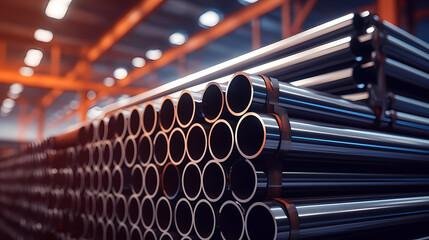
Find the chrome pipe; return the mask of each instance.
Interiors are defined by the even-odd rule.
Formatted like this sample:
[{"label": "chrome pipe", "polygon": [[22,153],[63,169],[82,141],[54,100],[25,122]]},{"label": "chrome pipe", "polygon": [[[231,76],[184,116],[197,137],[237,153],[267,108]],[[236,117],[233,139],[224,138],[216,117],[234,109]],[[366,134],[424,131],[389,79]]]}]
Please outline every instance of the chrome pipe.
[{"label": "chrome pipe", "polygon": [[181,175],[177,166],[175,166],[171,161],[164,166],[161,176],[161,184],[163,193],[166,198],[170,200],[174,199],[178,196],[180,189],[181,184],[180,183],[180,175]]},{"label": "chrome pipe", "polygon": [[131,185],[132,193],[139,196],[143,193],[144,189],[144,184],[143,179],[144,175],[144,171],[141,165],[136,165],[132,168],[131,173]]},{"label": "chrome pipe", "polygon": [[140,196],[132,194],[128,200],[128,223],[129,221],[130,225],[137,226],[138,224],[141,220],[142,216],[142,212],[140,202],[139,197]]},{"label": "chrome pipe", "polygon": [[173,222],[173,214],[172,207],[170,201],[166,197],[162,196],[158,200],[155,207],[156,211],[156,214],[155,221],[158,229],[162,232],[170,231],[170,229],[174,229]]},{"label": "chrome pipe", "polygon": [[159,114],[159,125],[162,131],[166,132],[166,133],[170,132],[173,128],[175,124],[176,118],[176,110],[175,105],[177,100],[176,100],[169,96],[164,97],[164,98],[160,107]]},{"label": "chrome pipe", "polygon": [[184,161],[186,156],[186,142],[185,138],[186,138],[184,131],[180,128],[174,128],[171,132],[169,137],[168,140],[168,154],[169,158],[173,164],[178,165]]},{"label": "chrome pipe", "polygon": [[198,123],[195,123],[190,126],[185,138],[186,146],[186,153],[188,158],[192,161],[196,163],[200,162],[207,158],[208,140],[207,134],[211,128],[207,125]]},{"label": "chrome pipe", "polygon": [[155,215],[156,217],[155,209],[155,205],[153,200],[152,197],[148,196],[144,196],[141,202],[142,219],[141,217],[141,219],[142,225],[147,229],[151,229],[155,222]]},{"label": "chrome pipe", "polygon": [[167,134],[163,131],[159,131],[155,136],[153,142],[153,147],[154,151],[153,154],[155,163],[159,166],[163,166],[167,161],[168,157],[168,143],[169,143]]},{"label": "chrome pipe", "polygon": [[244,222],[245,210],[242,205],[238,203],[231,200],[226,200],[221,206],[219,210],[219,218],[220,232],[222,239],[227,240],[241,239],[245,238],[245,231]]},{"label": "chrome pipe", "polygon": [[183,192],[186,198],[191,201],[195,201],[200,195],[201,191],[202,179],[201,181],[202,176],[200,168],[197,164],[193,162],[190,162],[184,167],[183,172],[181,177],[181,181]]},{"label": "chrome pipe", "polygon": [[152,161],[153,153],[153,149],[152,140],[149,135],[143,134],[139,140],[138,145],[138,153],[139,163],[140,163],[145,167]]},{"label": "chrome pipe", "polygon": [[160,183],[159,177],[159,173],[157,167],[153,164],[149,164],[146,168],[144,172],[144,180],[143,182],[145,186],[144,185],[144,190],[147,196],[154,197],[159,191],[159,181]]},{"label": "chrome pipe", "polygon": [[182,128],[187,128],[195,121],[197,121],[202,118],[202,112],[201,114],[202,108],[201,101],[202,95],[197,92],[192,92],[188,90],[183,90],[180,95],[177,101],[176,111],[177,121],[178,125]]},{"label": "chrome pipe", "polygon": [[208,143],[210,153],[212,157],[220,162],[224,162],[228,159],[235,159],[238,154],[234,146],[234,132],[236,128],[236,123],[232,121],[227,121],[223,119],[218,119],[212,126],[209,133]]},{"label": "chrome pipe", "polygon": [[185,236],[190,235],[193,231],[194,221],[194,217],[193,208],[188,200],[184,198],[180,198],[176,205],[174,209],[174,221],[177,231],[181,236]]},{"label": "chrome pipe", "polygon": [[202,98],[202,111],[204,118],[207,123],[213,123],[223,116],[224,112],[227,112],[225,108],[224,109],[225,103],[225,99],[224,94],[226,91],[226,84],[221,84],[214,82],[209,82],[206,86],[203,93]]},{"label": "chrome pipe", "polygon": [[126,167],[130,168],[135,165],[135,164],[137,157],[137,145],[135,137],[131,136],[128,136],[125,140],[124,146],[125,148],[125,160],[124,162]]},{"label": "chrome pipe", "polygon": [[139,136],[142,131],[142,122],[141,118],[143,113],[143,109],[142,108],[138,106],[134,106],[133,108],[132,106],[130,113],[127,126],[128,126],[128,132],[130,136],[134,136],[135,137]]},{"label": "chrome pipe", "polygon": [[202,174],[202,188],[204,195],[208,200],[212,202],[216,202],[220,200],[224,196],[227,186],[227,177],[224,168],[218,161],[214,160],[210,160],[204,167]]}]

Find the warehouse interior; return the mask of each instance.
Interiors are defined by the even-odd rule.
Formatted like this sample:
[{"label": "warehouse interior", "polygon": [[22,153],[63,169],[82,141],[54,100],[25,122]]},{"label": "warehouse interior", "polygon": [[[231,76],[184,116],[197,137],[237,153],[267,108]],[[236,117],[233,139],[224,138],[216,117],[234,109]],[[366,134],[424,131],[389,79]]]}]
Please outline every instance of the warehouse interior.
[{"label": "warehouse interior", "polygon": [[429,0],[362,0],[358,1],[316,0],[47,0],[40,1],[4,0],[0,5],[0,239],[387,239],[429,239],[429,108]]}]

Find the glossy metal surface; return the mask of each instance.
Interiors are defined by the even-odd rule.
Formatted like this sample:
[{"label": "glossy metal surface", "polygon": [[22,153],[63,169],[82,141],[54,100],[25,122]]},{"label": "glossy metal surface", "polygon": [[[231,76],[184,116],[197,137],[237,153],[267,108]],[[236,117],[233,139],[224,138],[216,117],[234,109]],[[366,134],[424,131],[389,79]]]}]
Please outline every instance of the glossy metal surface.
[{"label": "glossy metal surface", "polygon": [[142,128],[145,133],[149,135],[152,135],[157,127],[158,121],[158,111],[160,106],[152,102],[146,102],[144,106],[141,119],[142,123]]},{"label": "glossy metal surface", "polygon": [[209,143],[208,142],[208,134],[210,129],[209,125],[197,123],[195,123],[190,126],[186,135],[186,154],[190,160],[197,163],[200,162],[208,156],[207,152]]},{"label": "glossy metal surface", "polygon": [[181,93],[177,101],[176,111],[177,121],[181,128],[187,128],[195,121],[202,118],[202,109],[201,100],[202,96],[200,93],[192,92],[184,89]]},{"label": "glossy metal surface", "polygon": [[199,239],[211,239],[214,235],[216,230],[216,226],[217,222],[215,210],[211,204],[205,199],[200,199],[196,204],[194,208],[194,213],[195,217],[194,222],[194,227],[196,234],[197,235]]},{"label": "glossy metal surface", "polygon": [[385,58],[385,67],[386,75],[412,85],[426,89],[429,89],[427,83],[429,80],[429,73],[420,70],[390,58]]},{"label": "glossy metal surface", "polygon": [[244,224],[244,220],[245,210],[242,205],[238,203],[231,200],[226,200],[221,206],[219,210],[219,218],[221,235],[222,239],[226,240],[243,239],[245,232]]},{"label": "glossy metal surface", "polygon": [[226,173],[224,167],[220,163],[215,160],[210,160],[212,161],[207,162],[202,172],[202,188],[204,195],[208,200],[212,202],[216,202],[220,200],[224,195],[227,189],[227,178]]},{"label": "glossy metal surface", "polygon": [[220,84],[215,82],[211,82],[206,85],[202,97],[202,111],[205,121],[209,123],[213,123],[223,115],[225,110],[224,106],[225,104],[225,98],[224,94],[226,91],[226,84]]},{"label": "glossy metal surface", "polygon": [[410,98],[395,94],[389,94],[389,108],[393,109],[393,110],[416,115],[425,117],[429,117],[429,103],[424,102],[420,101]]},{"label": "glossy metal surface", "polygon": [[184,167],[182,174],[181,181],[183,191],[185,196],[188,200],[192,201],[196,200],[199,196],[201,192],[201,189],[202,177],[200,168],[196,163],[190,162]]},{"label": "glossy metal surface", "polygon": [[227,161],[229,159],[235,159],[238,155],[237,151],[235,147],[235,141],[234,134],[236,127],[236,121],[228,121],[223,119],[219,119],[214,123],[210,129],[208,141],[209,152],[213,158],[221,162]]},{"label": "glossy metal surface", "polygon": [[164,97],[161,105],[159,110],[158,119],[160,128],[165,132],[170,132],[173,128],[175,124],[176,120],[176,107],[175,107],[177,99],[173,99],[173,98],[169,96],[165,96],[167,97]]}]

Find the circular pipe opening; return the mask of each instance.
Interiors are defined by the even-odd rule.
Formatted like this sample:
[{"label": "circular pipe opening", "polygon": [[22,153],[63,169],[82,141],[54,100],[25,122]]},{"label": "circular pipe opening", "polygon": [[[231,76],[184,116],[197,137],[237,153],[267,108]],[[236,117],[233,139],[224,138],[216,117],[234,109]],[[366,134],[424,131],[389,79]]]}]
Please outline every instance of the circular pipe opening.
[{"label": "circular pipe opening", "polygon": [[110,192],[112,185],[112,178],[110,169],[108,167],[104,167],[102,170],[101,174],[102,178],[102,188],[103,192]]},{"label": "circular pipe opening", "polygon": [[107,135],[107,131],[106,130],[107,126],[106,126],[107,124],[106,119],[103,119],[99,121],[98,130],[98,140],[102,141],[106,139]]},{"label": "circular pipe opening", "polygon": [[248,111],[251,105],[253,98],[253,89],[252,84],[246,75],[242,74],[238,74],[233,77],[229,83],[227,88],[226,95],[226,104],[229,111],[235,116],[239,116],[243,114]]},{"label": "circular pipe opening", "polygon": [[143,239],[148,240],[157,240],[157,237],[154,231],[150,229],[149,230],[148,228],[144,234]]},{"label": "circular pipe opening", "polygon": [[168,139],[167,134],[161,131],[157,133],[154,140],[154,159],[157,164],[157,165],[161,166],[164,165],[167,160],[168,152]]},{"label": "circular pipe opening", "polygon": [[158,201],[156,205],[156,220],[155,218],[158,228],[162,231],[168,231],[170,228],[172,221],[172,212],[171,205],[167,198],[163,197],[161,197]]},{"label": "circular pipe opening", "polygon": [[100,169],[97,167],[96,166],[93,170],[93,182],[92,186],[94,191],[100,191],[101,187],[102,179],[102,175]]},{"label": "circular pipe opening", "polygon": [[112,173],[112,190],[114,194],[119,194],[122,192],[124,183],[124,178],[122,170],[119,167],[115,167]]},{"label": "circular pipe opening", "polygon": [[86,234],[86,238],[93,239],[95,239],[96,235],[96,223],[95,219],[91,216],[89,216],[87,217],[88,221],[87,230]]},{"label": "circular pipe opening", "polygon": [[105,141],[103,144],[103,162],[104,166],[110,167],[110,166],[112,162],[113,156],[113,149],[112,145],[110,141]]},{"label": "circular pipe opening", "polygon": [[103,194],[97,194],[96,201],[96,215],[98,218],[102,218],[103,214],[104,216],[104,211],[105,199]]},{"label": "circular pipe opening", "polygon": [[192,229],[194,222],[192,207],[188,200],[181,198],[177,203],[175,207],[174,218],[176,227],[179,233],[184,236],[189,235],[192,230]]},{"label": "circular pipe opening", "polygon": [[144,173],[144,182],[145,186],[144,190],[146,191],[146,194],[152,197],[158,192],[159,184],[159,174],[157,169],[154,164],[149,164]]},{"label": "circular pipe opening", "polygon": [[231,168],[230,181],[232,194],[235,199],[240,202],[247,202],[251,200],[254,196],[256,192],[257,186],[257,180],[256,171],[253,165],[247,160],[241,160],[234,163]]},{"label": "circular pipe opening", "polygon": [[130,135],[135,136],[139,134],[141,130],[141,124],[140,126],[141,121],[140,116],[140,109],[136,107],[134,107],[131,112],[129,119],[129,124],[128,124]]},{"label": "circular pipe opening", "polygon": [[107,240],[107,239],[111,240],[115,240],[116,238],[116,230],[115,226],[112,222],[108,221],[106,225],[104,236],[104,239]]},{"label": "circular pipe opening", "polygon": [[109,139],[113,139],[115,136],[116,126],[115,119],[115,115],[111,115],[107,118],[109,119],[107,126],[107,138]]},{"label": "circular pipe opening", "polygon": [[138,150],[139,155],[141,164],[144,166],[147,166],[150,162],[152,158],[153,150],[152,146],[152,142],[151,138],[148,135],[144,134],[146,135],[142,135],[139,141]]},{"label": "circular pipe opening", "polygon": [[131,196],[128,201],[128,217],[129,221],[133,224],[137,224],[140,220],[141,216],[141,209],[140,202],[137,196]]},{"label": "circular pipe opening", "polygon": [[249,113],[241,118],[238,123],[235,135],[237,148],[243,157],[250,159],[257,157],[262,151],[264,147],[266,136],[266,130],[264,125],[262,121],[259,116],[255,114]]},{"label": "circular pipe opening", "polygon": [[122,138],[126,135],[127,127],[127,120],[123,111],[122,110],[116,113],[115,124],[116,130],[115,128],[116,136]]},{"label": "circular pipe opening", "polygon": [[131,173],[132,186],[132,190],[134,194],[141,195],[143,191],[144,186],[143,183],[143,168],[139,165],[135,165],[132,170]]},{"label": "circular pipe opening", "polygon": [[226,184],[226,178],[225,173],[223,168],[219,163],[214,160],[210,160],[205,166],[202,173],[202,187],[204,194],[209,201],[215,202],[219,200],[223,195],[225,190]]},{"label": "circular pipe opening", "polygon": [[124,146],[121,140],[119,138],[115,140],[113,144],[113,161],[114,165],[119,166],[121,166],[124,160],[125,156],[125,151]]},{"label": "circular pipe opening", "polygon": [[126,139],[125,144],[125,165],[128,167],[132,167],[135,163],[137,155],[137,147],[136,142],[134,137],[130,136]]},{"label": "circular pipe opening", "polygon": [[180,185],[180,175],[179,171],[177,167],[171,163],[167,163],[163,169],[161,181],[164,195],[169,199],[172,199],[176,197],[179,191]]},{"label": "circular pipe opening", "polygon": [[209,83],[206,87],[203,94],[202,99],[202,109],[205,119],[208,123],[212,123],[216,121],[221,115],[223,110],[224,102],[224,94],[220,86],[216,83]]},{"label": "circular pipe opening", "polygon": [[87,215],[95,215],[96,211],[95,213],[96,208],[95,210],[96,201],[95,197],[92,193],[89,193],[85,194],[85,210]]},{"label": "circular pipe opening", "polygon": [[171,97],[165,97],[163,100],[159,113],[159,121],[161,129],[165,132],[169,132],[173,127],[175,122],[175,108],[174,103]]},{"label": "circular pipe opening", "polygon": [[149,104],[145,105],[142,116],[142,119],[143,129],[146,134],[151,135],[154,131],[156,127],[157,119],[157,113],[153,104],[151,103],[147,103]]},{"label": "circular pipe opening", "polygon": [[186,150],[185,135],[182,129],[178,128],[175,128],[171,133],[169,137],[168,144],[168,154],[173,164],[178,165],[184,160],[186,154]]},{"label": "circular pipe opening", "polygon": [[231,155],[234,148],[234,133],[232,128],[230,124],[222,119],[215,122],[212,127],[209,134],[209,150],[213,158],[217,160],[222,162],[227,160]]},{"label": "circular pipe opening", "polygon": [[226,240],[242,239],[244,234],[244,218],[242,210],[237,204],[230,200],[228,200],[222,205],[219,211],[219,220],[221,232],[222,237]]},{"label": "circular pipe opening", "polygon": [[210,239],[213,235],[215,231],[215,227],[216,223],[215,214],[214,210],[210,203],[207,200],[203,199],[198,202],[195,207],[194,212],[195,217],[194,224],[196,233],[200,239]]},{"label": "circular pipe opening", "polygon": [[116,200],[116,219],[118,222],[119,223],[124,223],[127,217],[128,209],[128,204],[125,197],[122,195],[117,195]]},{"label": "circular pipe opening", "polygon": [[78,133],[78,141],[80,145],[83,145],[89,142],[88,139],[87,127],[85,126],[83,126],[79,128]]},{"label": "circular pipe opening", "polygon": [[195,103],[193,98],[190,92],[188,91],[182,91],[177,103],[177,112],[176,110],[177,115],[177,119],[180,126],[180,127],[185,128],[189,126],[194,118],[195,112]]},{"label": "circular pipe opening", "polygon": [[185,195],[188,199],[192,201],[197,199],[200,194],[201,190],[201,172],[199,166],[194,163],[188,163],[185,167],[183,171],[182,178],[182,188]]},{"label": "circular pipe opening", "polygon": [[95,135],[96,131],[95,133],[96,130],[93,122],[92,122],[88,124],[87,131],[87,136],[88,142],[94,142],[96,138],[96,133]]},{"label": "circular pipe opening", "polygon": [[78,168],[76,171],[76,176],[74,178],[74,186],[76,191],[82,192],[84,190],[85,186],[85,173],[83,169],[82,168]]},{"label": "circular pipe opening", "polygon": [[80,154],[81,159],[83,168],[84,167],[89,166],[92,164],[93,154],[93,150],[90,144],[86,144],[83,148]]},{"label": "circular pipe opening", "polygon": [[123,224],[119,224],[119,226],[117,230],[117,232],[116,239],[120,240],[124,239],[126,240],[130,239],[129,231],[127,226],[126,225],[122,223]]},{"label": "circular pipe opening", "polygon": [[165,232],[160,236],[159,240],[173,240],[173,238],[169,232]]},{"label": "circular pipe opening", "polygon": [[141,230],[138,227],[134,226],[133,226],[130,231],[130,239],[133,240],[142,240],[143,238]]},{"label": "circular pipe opening", "polygon": [[105,217],[109,220],[113,220],[114,216],[115,218],[116,206],[115,199],[113,195],[109,194],[106,195],[105,207],[104,211],[105,213]]},{"label": "circular pipe opening", "polygon": [[142,222],[143,226],[147,228],[151,228],[153,225],[155,220],[154,215],[155,217],[155,208],[153,200],[149,196],[145,196],[142,201],[141,205],[142,217]]},{"label": "circular pipe opening", "polygon": [[98,219],[96,227],[96,239],[101,239],[105,238],[103,237],[105,230],[106,232],[105,225],[105,224],[102,219]]},{"label": "circular pipe opening", "polygon": [[273,216],[270,210],[267,206],[262,203],[255,203],[249,208],[245,218],[246,228],[246,234],[249,239],[276,239],[277,226]]},{"label": "circular pipe opening", "polygon": [[86,168],[85,169],[85,173],[84,171],[85,177],[84,176],[85,182],[85,184],[84,189],[90,190],[88,189],[93,189],[93,174],[91,170],[92,169]]},{"label": "circular pipe opening", "polygon": [[204,157],[206,153],[207,147],[207,136],[205,130],[201,124],[197,123],[196,123],[192,125],[188,131],[186,138],[186,144],[187,154],[190,160],[196,162],[200,162]]}]

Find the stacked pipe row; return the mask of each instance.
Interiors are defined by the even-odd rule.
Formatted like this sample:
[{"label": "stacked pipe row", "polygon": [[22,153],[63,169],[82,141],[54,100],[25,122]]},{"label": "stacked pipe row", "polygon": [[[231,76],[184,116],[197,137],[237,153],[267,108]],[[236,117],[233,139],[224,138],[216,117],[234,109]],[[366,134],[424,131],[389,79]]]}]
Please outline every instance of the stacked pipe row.
[{"label": "stacked pipe row", "polygon": [[[366,13],[342,17],[276,44],[290,47],[261,54],[271,58],[261,57],[240,65],[246,71],[198,85],[116,110],[73,131],[30,145],[26,151],[0,161],[0,229],[14,239],[296,239],[336,239],[367,238],[424,236],[429,212],[429,142],[425,119],[429,114],[428,98],[413,88],[412,92],[403,91],[400,96],[389,93],[398,91],[399,83],[390,80],[388,66],[381,67],[373,61],[386,60],[396,52],[406,55],[394,47],[378,49],[380,33],[394,36],[409,44],[425,44]],[[405,56],[401,61],[422,69],[429,66],[428,62]],[[350,95],[368,92],[369,101],[350,101]],[[400,119],[398,112],[408,113],[408,119]]]}]

